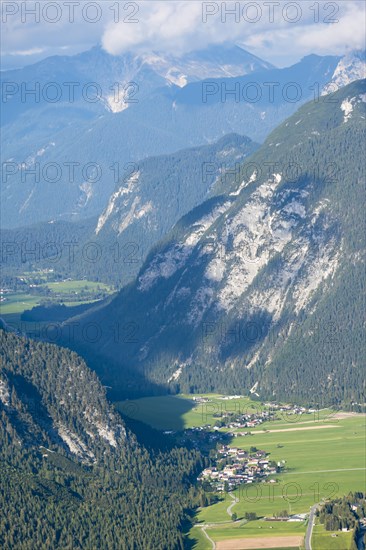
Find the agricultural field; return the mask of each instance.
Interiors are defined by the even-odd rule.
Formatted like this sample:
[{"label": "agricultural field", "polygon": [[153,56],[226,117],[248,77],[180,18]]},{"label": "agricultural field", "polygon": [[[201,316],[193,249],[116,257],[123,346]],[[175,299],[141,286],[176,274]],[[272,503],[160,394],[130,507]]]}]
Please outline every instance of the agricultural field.
[{"label": "agricultural field", "polygon": [[200,396],[211,400],[206,403],[199,403],[194,401],[193,398],[198,396],[179,394],[181,395],[170,396],[148,397],[135,400],[130,400],[114,403],[120,411],[128,416],[146,423],[156,429],[163,430],[171,430],[176,431],[193,427],[197,427],[209,424],[213,425],[215,422],[214,414],[223,411],[243,411],[254,412],[261,406],[247,397],[243,397],[233,400],[224,400],[215,394],[207,394]]},{"label": "agricultural field", "polygon": [[[366,470],[365,451],[365,415],[339,412],[326,409],[307,414],[291,416],[284,413],[279,413],[279,419],[265,423],[250,430],[251,435],[232,437],[230,446],[248,450],[252,445],[269,453],[269,458],[277,462],[285,460],[285,471],[272,477],[276,481],[242,485],[229,494],[219,493],[219,502],[198,510],[195,517],[195,526],[189,534],[193,549],[200,550],[213,547],[210,538],[219,550],[222,541],[259,537],[269,533],[271,540],[284,532],[289,536],[304,535],[306,528],[305,522],[266,522],[262,520],[245,522],[244,517],[246,512],[255,512],[259,518],[268,517],[285,510],[290,514],[307,513],[312,505],[330,498],[346,494],[350,491],[364,491]],[[218,395],[205,395],[210,401],[206,403],[197,403],[192,396],[180,395],[148,398],[116,403],[117,408],[127,415],[140,420],[158,429],[176,431],[204,425],[215,425],[213,414],[222,411],[254,411],[261,408],[260,403],[252,401],[247,397],[223,401]],[[347,533],[337,533],[339,537],[332,537],[319,526],[314,533],[315,540],[313,550],[328,550],[341,548]],[[231,516],[235,512],[238,521],[232,523]],[[329,539],[334,546],[325,546]],[[275,543],[271,548],[280,548]]]},{"label": "agricultural field", "polygon": [[[46,275],[25,275],[22,279],[24,289],[20,291],[1,292],[3,300],[0,304],[0,315],[3,316],[17,314],[19,315],[25,311],[46,302],[49,303],[63,303],[67,306],[73,306],[98,300],[113,292],[112,288],[104,283],[100,283],[84,280],[68,280],[57,282],[48,282]],[[34,281],[38,281],[36,285]]]},{"label": "agricultural field", "polygon": [[[308,512],[310,506],[325,499],[349,493],[349,491],[364,490],[366,469],[364,452],[365,444],[364,417],[339,420],[338,424],[330,423],[328,428],[320,429],[315,425],[313,430],[295,431],[293,427],[282,432],[256,433],[248,438],[236,438],[233,444],[239,448],[247,448],[249,443],[269,452],[272,460],[286,460],[286,472],[275,476],[276,483],[271,484],[267,483],[244,485],[233,492],[238,501],[231,510],[241,518],[247,512],[256,512],[258,516],[271,516],[276,512],[286,509],[290,514]],[[227,502],[223,501],[201,510],[198,514],[197,520],[206,523],[227,520]]]},{"label": "agricultural field", "polygon": [[352,536],[352,532],[336,532],[326,531],[323,525],[318,524],[314,526],[312,541],[312,543],[314,550],[344,550],[349,548],[351,543]]},{"label": "agricultural field", "polygon": [[86,280],[68,280],[60,282],[50,282],[45,285],[53,292],[58,294],[61,293],[65,294],[73,293],[77,294],[83,291],[92,292],[103,291],[110,292],[111,290],[110,286],[106,285],[105,283],[88,281]]},{"label": "agricultural field", "polygon": [[210,538],[211,537],[216,541],[229,539],[252,538],[264,537],[268,536],[272,537],[295,536],[302,536],[305,532],[305,522],[266,522],[258,520],[245,523],[240,522],[234,526],[230,524],[223,526],[209,529]]},{"label": "agricultural field", "polygon": [[238,550],[242,548],[255,549],[264,548],[280,550],[286,548],[292,548],[295,550],[302,548],[306,527],[305,522],[270,522],[258,520],[258,521],[245,522],[239,521],[219,526],[211,527],[193,527],[188,538],[192,548],[196,550],[208,550],[212,548],[212,542],[210,542],[206,535],[214,542],[217,550],[223,549]]},{"label": "agricultural field", "polygon": [[0,303],[0,315],[2,316],[12,314],[20,314],[27,309],[30,309],[40,304],[40,300],[37,296],[24,293],[10,293],[6,295],[6,300]]}]

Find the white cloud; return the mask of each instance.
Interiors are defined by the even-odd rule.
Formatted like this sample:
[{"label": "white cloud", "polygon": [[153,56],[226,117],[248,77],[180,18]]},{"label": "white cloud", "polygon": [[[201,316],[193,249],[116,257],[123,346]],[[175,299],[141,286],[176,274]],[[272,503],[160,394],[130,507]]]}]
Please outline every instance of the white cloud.
[{"label": "white cloud", "polygon": [[[232,41],[244,44],[254,53],[271,61],[275,58],[292,61],[310,53],[327,54],[342,54],[348,48],[359,49],[365,47],[364,34],[365,4],[356,0],[348,0],[344,2],[290,2],[283,0],[274,3],[272,8],[268,7],[269,2],[195,2],[191,0],[172,2],[161,0],[141,3],[138,15],[139,23],[132,24],[120,23],[109,23],[103,33],[102,44],[107,51],[113,54],[119,54],[130,49],[185,51],[201,48],[213,43]],[[227,13],[225,22],[225,7],[228,11],[236,5],[240,5],[240,10],[235,16]],[[207,23],[203,22],[202,10],[214,11],[213,15],[206,15]],[[249,4],[256,4],[258,9],[244,10]],[[314,7],[319,4],[319,13],[314,12]],[[257,18],[256,22],[248,22]],[[338,19],[336,23],[329,22]]]},{"label": "white cloud", "polygon": [[132,48],[145,49],[181,51],[195,49],[207,44],[207,36],[202,32],[197,32],[202,23],[201,18],[202,7],[200,2],[194,2],[180,1],[171,3],[155,2],[141,2],[139,13],[135,16],[139,19],[139,23],[128,23],[123,21],[118,24],[110,22],[107,26],[102,38],[102,44],[108,52],[116,55]]},{"label": "white cloud", "polygon": [[32,56],[34,55],[43,53],[45,50],[42,48],[30,48],[32,49],[24,50],[19,50],[8,52],[7,53],[8,55],[21,56]]},{"label": "white cloud", "polygon": [[[21,20],[21,9],[17,14],[9,16],[3,26],[2,41],[4,58],[10,55],[12,64],[18,55],[21,62],[28,56],[28,61],[54,54],[75,53],[85,50],[101,42],[107,51],[116,55],[128,50],[183,52],[231,41],[241,44],[260,57],[279,65],[289,64],[310,53],[327,54],[342,54],[346,49],[364,48],[364,36],[365,4],[362,0],[335,1],[321,0],[317,2],[299,0],[292,2],[281,0],[273,2],[273,21],[270,20],[270,0],[253,2],[182,0],[155,0],[130,2],[138,6],[138,12],[130,17],[139,20],[134,23],[127,22],[131,9],[124,10],[125,2],[120,2],[120,23],[113,23],[115,12],[111,8],[116,5],[115,0],[104,0],[99,2],[102,16],[97,23],[88,23],[82,15],[83,1],[75,10],[75,20],[71,23],[65,15],[56,23],[50,23],[41,18],[36,24],[30,16],[24,24]],[[224,9],[230,10],[236,5],[240,6],[239,20],[235,21],[235,16],[228,14],[224,22]],[[332,10],[338,6],[340,11],[332,16],[339,19],[339,23],[329,24],[325,23],[332,15]],[[214,11],[214,15],[207,15],[207,22],[203,22],[202,14],[204,9]],[[314,8],[319,4],[319,22],[314,22]],[[288,21],[296,16],[296,11],[301,12],[299,19],[295,24]],[[251,22],[257,13],[258,21]],[[253,4],[258,5],[258,10],[253,9]],[[60,7],[66,4],[59,0]]]},{"label": "white cloud", "polygon": [[314,25],[306,30],[303,35],[299,37],[298,43],[300,47],[312,48],[319,53],[327,53],[331,52],[342,53],[344,48],[355,49],[360,49],[365,48],[365,8],[366,4],[357,2],[358,5],[345,2],[344,5],[345,9],[343,15],[339,18],[339,22],[333,25]]}]

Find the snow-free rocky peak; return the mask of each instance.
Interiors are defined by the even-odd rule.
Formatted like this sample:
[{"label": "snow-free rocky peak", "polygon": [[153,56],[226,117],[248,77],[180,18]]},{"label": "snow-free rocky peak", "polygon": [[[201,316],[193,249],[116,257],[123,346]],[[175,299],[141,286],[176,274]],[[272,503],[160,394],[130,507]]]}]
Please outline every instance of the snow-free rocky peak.
[{"label": "snow-free rocky peak", "polygon": [[335,70],[329,83],[323,88],[322,95],[334,92],[347,85],[357,80],[360,80],[366,78],[366,50],[353,50],[341,58]]}]

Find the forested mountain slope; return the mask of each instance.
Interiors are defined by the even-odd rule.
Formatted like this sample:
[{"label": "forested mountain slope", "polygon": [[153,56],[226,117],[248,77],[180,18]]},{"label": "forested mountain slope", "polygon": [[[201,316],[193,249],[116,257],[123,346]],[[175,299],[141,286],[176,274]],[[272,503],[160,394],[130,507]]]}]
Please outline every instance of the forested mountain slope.
[{"label": "forested mountain slope", "polygon": [[[88,356],[117,392],[121,390],[120,380],[143,375],[147,384],[156,383],[182,391],[254,391],[261,397],[341,404],[362,403],[363,390],[361,373],[365,363],[364,328],[364,270],[365,146],[366,84],[364,80],[349,85],[335,93],[305,105],[271,134],[261,148],[241,166],[242,181],[220,182],[221,195],[215,195],[180,220],[169,237],[150,254],[134,284],[126,288],[108,305],[78,318],[78,335],[72,345]],[[81,326],[91,321],[99,326],[98,341],[94,346],[81,337]],[[132,328],[128,339],[122,330],[129,322]],[[140,378],[135,391],[143,391]]]},{"label": "forested mountain slope", "polygon": [[0,329],[0,496],[3,504],[0,522],[0,546],[5,549],[22,548],[88,548],[129,549],[183,548],[180,524],[184,517],[184,509],[195,505],[194,491],[188,492],[188,481],[201,465],[200,453],[173,447],[163,452],[149,452],[139,444],[106,399],[105,392],[96,376],[75,353],[57,346],[29,340]]},{"label": "forested mountain slope", "polygon": [[84,278],[109,282],[121,286],[135,278],[152,246],[167,234],[181,217],[206,199],[224,172],[238,169],[243,160],[260,146],[244,136],[229,134],[212,144],[183,150],[172,154],[148,158],[119,168],[116,172],[116,186],[100,216],[83,221],[75,222],[56,221],[52,223],[43,222],[29,227],[3,231],[3,243],[9,243],[9,253],[3,255],[3,275],[43,268],[53,269],[66,277]]}]

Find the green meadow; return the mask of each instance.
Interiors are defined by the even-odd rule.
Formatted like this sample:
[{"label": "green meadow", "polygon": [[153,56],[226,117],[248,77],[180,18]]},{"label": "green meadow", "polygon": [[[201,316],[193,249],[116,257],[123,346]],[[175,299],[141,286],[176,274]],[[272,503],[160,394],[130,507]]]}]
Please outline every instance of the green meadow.
[{"label": "green meadow", "polygon": [[192,399],[186,396],[180,395],[178,396],[164,396],[143,398],[136,400],[129,400],[115,403],[115,406],[124,414],[136,420],[139,420],[158,430],[171,430],[176,431],[191,427],[196,427],[200,426],[204,423],[202,419],[202,412]]},{"label": "green meadow", "polygon": [[0,315],[17,314],[21,313],[27,309],[30,309],[40,304],[40,299],[38,296],[22,293],[7,293],[6,296],[6,301],[0,303]]},{"label": "green meadow", "polygon": [[84,290],[88,292],[96,292],[94,291],[102,290],[106,292],[110,292],[111,288],[106,284],[99,282],[95,282],[84,280],[66,280],[68,281],[46,283],[46,285],[52,292],[59,293],[77,293]]},{"label": "green meadow", "polygon": [[[128,416],[146,423],[156,429],[173,431],[206,425],[213,425],[217,419],[212,415],[219,412],[231,412],[254,413],[268,408],[253,400],[248,397],[226,400],[217,394],[207,394],[195,395],[179,394],[154,397],[149,397],[132,400],[128,400],[115,403],[116,407],[123,413]],[[324,409],[302,416],[291,416],[284,412],[279,414],[279,420],[269,422],[258,428],[251,428],[250,431],[279,428],[289,428],[304,423],[311,425],[316,421],[323,420],[333,420],[334,412],[328,409]],[[206,403],[199,403],[194,401],[194,397],[208,398],[210,401]],[[242,429],[238,431],[247,431]]]},{"label": "green meadow", "polygon": [[[281,475],[275,476],[276,484],[263,483],[251,485],[244,485],[236,490],[234,494],[240,500],[232,509],[241,519],[248,511],[255,511],[258,516],[270,516],[285,509],[290,513],[308,512],[310,506],[325,499],[346,494],[350,491],[365,490],[365,426],[363,417],[340,420],[326,428],[303,431],[293,431],[258,434],[245,438],[236,438],[234,444],[241,448],[247,448],[249,443],[270,453],[271,460],[286,460],[287,471]],[[197,522],[220,522],[228,519],[227,511],[228,499],[227,500],[201,510],[197,514]],[[314,543],[313,550],[331,549],[326,545],[327,533],[324,534],[325,545]],[[210,529],[206,530],[214,540],[218,540],[216,531]],[[335,548],[347,548],[338,545],[338,538],[331,538]]]},{"label": "green meadow", "polygon": [[[306,526],[304,522],[295,522],[291,523],[283,522],[275,522],[253,521],[248,523],[242,522],[237,522],[234,524],[228,524],[216,527],[204,527],[210,538],[216,542],[227,540],[231,540],[249,538],[253,539],[257,538],[270,537],[272,538],[284,536],[299,536],[303,537],[305,534]],[[188,538],[194,550],[211,550],[212,546],[202,531],[202,528],[196,526],[191,529]],[[277,550],[283,550],[281,546],[277,547],[273,539],[273,547]],[[296,549],[299,547],[293,547]]]},{"label": "green meadow", "polygon": [[[286,471],[274,476],[275,483],[244,484],[233,492],[239,501],[231,509],[231,513],[235,512],[239,520],[243,519],[246,512],[256,512],[259,518],[286,510],[289,514],[306,513],[313,504],[357,490],[366,491],[365,428],[365,416],[357,415],[340,418],[333,410],[325,409],[314,413],[294,416],[280,414],[279,420],[267,422],[251,430],[251,435],[234,437],[229,445],[249,450],[252,445],[268,452],[271,460],[279,461],[285,460]],[[211,403],[196,403],[192,395],[154,397],[116,403],[119,410],[160,430],[177,430],[195,426],[213,425],[215,421],[213,414],[221,410],[234,411],[249,411],[261,408],[260,404],[245,397],[233,400],[221,400],[218,395],[204,395],[210,399]],[[261,536],[274,536],[282,530],[290,534],[305,533],[305,522],[276,523],[270,524],[261,520],[247,523],[240,521],[232,524],[226,508],[233,502],[230,495],[219,493],[220,502],[198,510],[195,519],[196,524],[220,524],[206,527],[207,534],[215,541],[228,539]],[[328,550],[341,548],[350,534],[337,532],[338,537],[332,537],[319,526],[315,530],[313,550]],[[213,547],[199,527],[193,527],[189,536],[195,550],[202,550]]]},{"label": "green meadow", "polygon": [[240,524],[227,525],[218,527],[208,528],[207,531],[209,535],[213,540],[218,541],[229,539],[268,537],[296,535],[304,535],[306,527],[304,522],[266,522],[258,520]]},{"label": "green meadow", "polygon": [[319,524],[314,526],[313,534],[312,539],[312,545],[314,550],[346,550],[350,547],[352,536],[352,532],[336,532],[326,531],[322,525]]},{"label": "green meadow", "polygon": [[[103,292],[108,294],[114,290],[111,287],[103,283],[99,283],[83,280],[70,280],[72,281],[52,282],[45,282],[37,287],[34,287],[34,293],[30,294],[22,292],[11,292],[4,294],[5,301],[0,303],[0,315],[5,316],[16,314],[20,314],[27,310],[39,305],[46,301],[57,303],[61,301],[67,306],[73,306],[85,303],[90,303],[96,300],[97,293]],[[41,291],[47,288],[51,293],[46,295]],[[24,279],[31,283],[33,278],[24,276]],[[39,293],[36,292],[39,287]]]},{"label": "green meadow", "polygon": [[[258,516],[267,516],[285,509],[290,513],[307,512],[312,505],[322,500],[345,494],[350,491],[365,490],[365,417],[341,419],[335,423],[316,422],[311,430],[301,431],[299,425],[296,432],[285,428],[283,432],[254,433],[250,436],[235,438],[231,444],[239,448],[247,449],[253,445],[270,453],[270,458],[275,461],[286,460],[286,470],[283,474],[275,476],[276,484],[264,483],[242,486],[234,492],[239,501],[232,509],[242,518],[246,511],[255,511]],[[209,522],[223,521],[227,519],[225,502],[220,502],[199,512],[198,517],[200,521]],[[323,425],[327,427],[320,429],[316,429]]]},{"label": "green meadow", "polygon": [[211,400],[207,403],[197,403],[192,399],[197,396],[179,394],[181,395],[170,396],[148,397],[135,400],[124,401],[115,403],[115,406],[123,413],[135,419],[146,423],[156,429],[163,430],[171,430],[176,431],[193,427],[197,427],[205,425],[214,425],[216,420],[213,416],[215,413],[225,411],[242,411],[255,412],[261,405],[245,397],[233,400],[223,400],[216,394],[205,394],[200,396]]},{"label": "green meadow", "polygon": [[189,545],[188,548],[191,548],[195,550],[212,550],[212,545],[206,537],[200,527],[193,527],[190,531],[186,539]]}]

